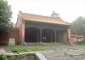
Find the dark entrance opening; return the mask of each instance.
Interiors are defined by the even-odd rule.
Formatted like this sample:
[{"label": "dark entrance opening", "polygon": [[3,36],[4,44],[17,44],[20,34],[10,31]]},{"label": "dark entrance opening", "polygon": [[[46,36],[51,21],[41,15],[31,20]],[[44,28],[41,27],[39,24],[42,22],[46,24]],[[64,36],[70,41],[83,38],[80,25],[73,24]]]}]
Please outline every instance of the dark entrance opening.
[{"label": "dark entrance opening", "polygon": [[54,31],[51,29],[43,29],[42,32],[42,42],[54,42],[55,41],[54,38]]},{"label": "dark entrance opening", "polygon": [[39,42],[40,40],[40,30],[36,28],[32,27],[28,27],[30,28],[26,28],[25,31],[25,42]]}]

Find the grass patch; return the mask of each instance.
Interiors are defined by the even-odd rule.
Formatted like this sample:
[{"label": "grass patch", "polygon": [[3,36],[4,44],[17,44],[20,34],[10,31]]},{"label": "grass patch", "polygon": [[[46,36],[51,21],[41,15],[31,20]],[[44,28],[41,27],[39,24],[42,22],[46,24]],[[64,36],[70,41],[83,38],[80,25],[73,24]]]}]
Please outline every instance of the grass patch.
[{"label": "grass patch", "polygon": [[13,46],[9,46],[9,48],[13,51],[11,52],[19,53],[17,52],[21,52],[34,51],[43,51],[47,49],[45,46],[24,46],[20,45],[17,45]]},{"label": "grass patch", "polygon": [[31,51],[42,51],[46,50],[46,47],[44,46],[33,46],[29,48]]},{"label": "grass patch", "polygon": [[12,51],[13,52],[17,52],[15,53],[22,52],[26,52],[27,50],[25,46],[17,45],[13,46],[9,46],[9,47]]}]

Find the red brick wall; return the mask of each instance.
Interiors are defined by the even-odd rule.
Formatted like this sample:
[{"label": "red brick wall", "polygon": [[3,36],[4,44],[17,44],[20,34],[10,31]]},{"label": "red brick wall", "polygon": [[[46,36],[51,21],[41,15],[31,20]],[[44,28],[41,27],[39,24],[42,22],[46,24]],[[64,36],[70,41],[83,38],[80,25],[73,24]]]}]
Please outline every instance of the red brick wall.
[{"label": "red brick wall", "polygon": [[75,37],[71,37],[70,42],[71,40],[71,43],[77,42],[77,38]]},{"label": "red brick wall", "polygon": [[6,33],[4,33],[0,34],[0,43],[7,44],[9,42],[9,38],[15,38],[15,43],[18,44],[19,42],[19,29],[17,28],[13,28],[10,34]]},{"label": "red brick wall", "polygon": [[[22,12],[19,12],[17,22],[15,27],[18,27],[19,29],[19,35],[20,41],[18,42],[22,43],[22,41],[25,37],[25,23],[24,23],[20,13]],[[22,22],[23,22],[23,23],[22,24]]]},{"label": "red brick wall", "polygon": [[[71,37],[71,40],[70,38],[71,43],[77,42],[78,39],[76,38],[78,37]],[[85,39],[85,38],[84,38],[80,37],[82,38],[78,38],[81,39],[81,41]]]}]

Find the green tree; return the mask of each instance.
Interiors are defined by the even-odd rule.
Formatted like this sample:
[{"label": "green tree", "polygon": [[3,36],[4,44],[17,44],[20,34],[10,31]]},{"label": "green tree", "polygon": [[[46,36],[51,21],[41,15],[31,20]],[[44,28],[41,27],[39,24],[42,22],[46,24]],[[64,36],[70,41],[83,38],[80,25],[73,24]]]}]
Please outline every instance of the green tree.
[{"label": "green tree", "polygon": [[78,34],[85,35],[85,17],[81,16],[79,17],[75,20],[72,22],[71,31],[71,33],[76,34]]},{"label": "green tree", "polygon": [[5,32],[10,32],[10,27],[11,29],[12,23],[10,21],[12,13],[11,8],[11,6],[7,4],[9,3],[5,0],[0,0],[0,33]]}]

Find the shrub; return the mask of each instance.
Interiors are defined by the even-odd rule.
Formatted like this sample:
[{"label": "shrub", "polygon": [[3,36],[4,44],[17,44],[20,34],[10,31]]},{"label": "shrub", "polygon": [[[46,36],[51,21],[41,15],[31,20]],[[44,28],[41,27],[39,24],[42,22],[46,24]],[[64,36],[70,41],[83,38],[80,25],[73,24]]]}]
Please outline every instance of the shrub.
[{"label": "shrub", "polygon": [[76,44],[85,44],[85,40],[81,40],[83,41],[76,42]]},{"label": "shrub", "polygon": [[29,55],[25,54],[27,55],[21,55],[8,57],[8,60],[35,60],[35,56],[33,55],[27,54]]},{"label": "shrub", "polygon": [[2,54],[0,56],[0,60],[7,60],[7,59],[6,55]]}]

